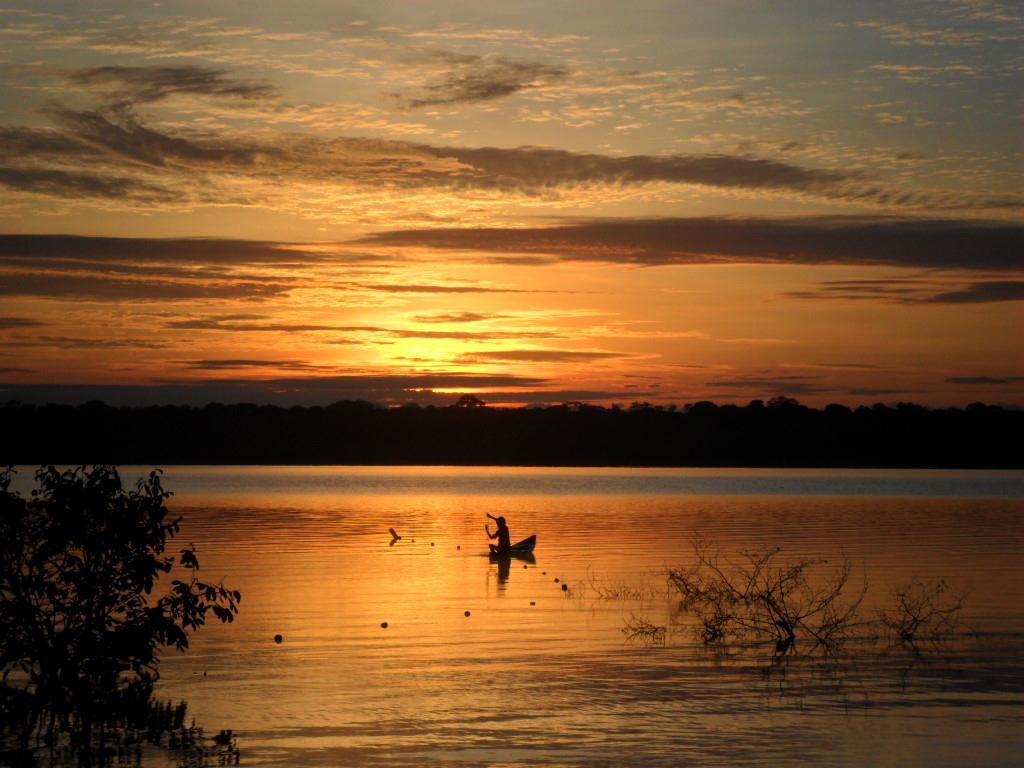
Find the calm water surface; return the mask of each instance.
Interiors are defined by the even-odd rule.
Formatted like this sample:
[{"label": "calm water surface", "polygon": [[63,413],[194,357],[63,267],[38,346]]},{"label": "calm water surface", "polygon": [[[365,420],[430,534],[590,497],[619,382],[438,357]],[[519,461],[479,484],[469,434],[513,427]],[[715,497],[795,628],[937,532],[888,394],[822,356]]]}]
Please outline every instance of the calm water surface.
[{"label": "calm water surface", "polygon": [[[185,516],[182,538],[197,545],[204,575],[243,591],[242,610],[234,626],[204,628],[187,654],[166,656],[161,695],[188,700],[192,715],[209,730],[235,729],[247,765],[529,766],[822,765],[1019,765],[1024,746],[1024,473],[779,470],[606,470],[462,468],[175,468],[166,473],[174,510]],[[882,642],[827,662],[797,656],[774,664],[769,649],[751,648],[712,653],[702,648],[665,587],[665,568],[690,563],[695,535],[728,552],[767,546],[781,546],[785,557],[851,558],[870,584],[866,610],[885,601],[894,585],[913,579],[945,578],[956,590],[969,592],[963,634],[918,656]],[[485,513],[507,516],[514,539],[537,533],[536,563],[515,562],[506,574],[486,558]],[[626,641],[623,626],[638,617],[669,628],[664,646]],[[643,588],[640,595],[620,595],[623,586]],[[390,547],[389,526],[404,538]]]}]

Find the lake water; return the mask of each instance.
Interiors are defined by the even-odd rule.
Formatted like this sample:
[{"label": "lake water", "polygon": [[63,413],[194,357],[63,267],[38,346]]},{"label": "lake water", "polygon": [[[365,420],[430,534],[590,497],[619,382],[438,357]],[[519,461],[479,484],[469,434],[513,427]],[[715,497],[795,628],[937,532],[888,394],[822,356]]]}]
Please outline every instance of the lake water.
[{"label": "lake water", "polygon": [[[1024,740],[1024,472],[768,470],[667,470],[482,468],[172,467],[165,472],[174,510],[185,517],[181,539],[196,544],[204,576],[243,591],[242,609],[234,625],[206,627],[186,655],[166,655],[160,695],[189,701],[191,715],[208,730],[236,730],[245,766],[588,766],[765,765],[906,766],[1021,765]],[[968,595],[958,636],[912,653],[879,638],[832,658],[796,654],[777,660],[766,646],[705,649],[666,588],[665,569],[691,563],[695,536],[728,554],[778,545],[783,559],[848,557],[870,586],[863,610],[871,614],[901,582],[941,578]],[[513,540],[537,533],[536,563],[514,561],[506,574],[486,557],[485,513],[508,518]],[[667,628],[664,645],[627,640],[622,628],[639,618]],[[403,539],[389,546],[391,526]]]}]

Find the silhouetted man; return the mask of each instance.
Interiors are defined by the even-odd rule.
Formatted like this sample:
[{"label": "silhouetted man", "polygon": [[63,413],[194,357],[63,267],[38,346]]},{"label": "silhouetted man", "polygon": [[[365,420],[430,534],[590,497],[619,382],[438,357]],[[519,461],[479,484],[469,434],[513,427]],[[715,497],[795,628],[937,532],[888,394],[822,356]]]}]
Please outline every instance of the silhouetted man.
[{"label": "silhouetted man", "polygon": [[511,550],[510,533],[505,518],[501,516],[495,517],[488,513],[487,517],[495,521],[497,525],[497,529],[495,533],[490,533],[489,524],[485,525],[485,529],[490,539],[498,539],[498,545],[490,545],[490,549],[492,553],[500,556],[508,556]]}]

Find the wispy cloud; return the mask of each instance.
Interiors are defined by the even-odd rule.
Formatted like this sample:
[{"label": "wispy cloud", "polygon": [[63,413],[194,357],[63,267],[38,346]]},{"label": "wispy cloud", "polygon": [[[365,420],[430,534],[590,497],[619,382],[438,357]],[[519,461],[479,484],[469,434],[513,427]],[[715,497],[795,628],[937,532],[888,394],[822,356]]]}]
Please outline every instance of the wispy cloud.
[{"label": "wispy cloud", "polygon": [[37,327],[45,325],[44,322],[31,318],[12,316],[0,316],[0,330],[18,329],[32,327]]},{"label": "wispy cloud", "polygon": [[208,238],[149,238],[0,234],[0,261],[28,259],[33,264],[43,260],[77,262],[85,261],[102,262],[161,263],[188,263],[230,265],[263,265],[292,267],[335,257],[321,247],[306,247],[256,240]]},{"label": "wispy cloud", "polygon": [[946,378],[944,382],[959,385],[1006,385],[1020,382],[1024,382],[1024,376],[1007,376],[1003,377],[981,376],[960,376]]},{"label": "wispy cloud", "polygon": [[[402,197],[415,190],[441,190],[454,205],[461,200],[478,205],[484,191],[496,201],[528,201],[544,195],[552,204],[560,198],[602,199],[622,189],[650,186],[653,194],[666,185],[703,187],[756,196],[773,193],[863,205],[910,209],[1012,209],[1022,206],[1021,197],[1008,194],[964,194],[962,190],[914,189],[874,181],[858,170],[808,167],[784,160],[737,154],[612,155],[527,146],[514,148],[441,146],[409,142],[277,133],[273,138],[238,132],[152,127],[131,110],[106,107],[84,111],[53,103],[43,110],[58,130],[17,127],[3,129],[9,145],[0,145],[0,184],[25,192],[67,199],[99,198],[111,205],[181,209],[200,204],[233,204],[293,208],[304,216],[324,212],[330,201],[371,196],[379,212],[383,195]],[[280,193],[284,180],[291,182],[287,198]]]},{"label": "wispy cloud", "polygon": [[[544,228],[448,228],[384,231],[361,239],[363,243],[376,246],[422,247],[438,250],[470,250],[485,253],[545,254],[566,261],[631,264],[641,266],[736,263],[827,264],[1021,271],[1024,267],[1021,257],[1024,229],[1021,225],[982,221],[858,216],[780,219],[750,218],[610,219]],[[1012,285],[1001,290],[1015,291]]]},{"label": "wispy cloud", "polygon": [[356,287],[367,290],[401,294],[408,293],[418,294],[423,293],[452,294],[501,293],[523,293],[546,292],[511,288],[458,284],[414,284],[392,283],[356,283]]},{"label": "wispy cloud", "polygon": [[183,361],[183,365],[191,369],[211,371],[246,369],[280,369],[306,371],[320,371],[331,367],[318,365],[305,361],[285,360],[249,359],[207,359]]},{"label": "wispy cloud", "polygon": [[313,323],[255,322],[247,320],[242,321],[220,318],[200,318],[194,319],[168,321],[164,326],[169,329],[180,330],[218,331],[274,333],[315,332],[347,331],[356,330],[377,330],[372,328],[332,325]]},{"label": "wispy cloud", "polygon": [[19,272],[0,273],[0,295],[13,296],[29,296],[67,299],[123,301],[222,299],[264,300],[287,292],[295,287],[294,282],[270,279],[260,280],[248,279],[230,280],[194,281],[165,280],[156,278],[128,279],[112,276]]},{"label": "wispy cloud", "polygon": [[115,301],[266,299],[283,295],[302,284],[298,277],[280,275],[280,268],[287,268],[291,274],[326,259],[324,252],[255,241],[197,239],[102,238],[39,235],[0,235],[0,295]]},{"label": "wispy cloud", "polygon": [[[221,316],[167,321],[164,327],[174,330],[195,330],[202,331],[274,333],[312,333],[333,332],[362,335],[379,335],[404,339],[447,339],[467,341],[483,341],[557,338],[559,334],[549,331],[514,330],[502,331],[457,331],[427,330],[415,328],[398,328],[370,325],[336,325],[316,323],[268,322],[261,316],[245,317]],[[350,343],[352,339],[346,339],[344,343]]]},{"label": "wispy cloud", "polygon": [[105,349],[163,349],[170,345],[166,342],[158,339],[146,338],[118,338],[114,337],[100,338],[78,337],[47,335],[30,335],[16,334],[3,340],[3,345],[15,348],[45,348],[94,350]]},{"label": "wispy cloud", "polygon": [[158,102],[178,94],[210,96],[221,98],[266,99],[277,95],[276,91],[269,83],[239,80],[233,77],[225,70],[201,66],[119,66],[115,65],[81,69],[69,74],[70,83],[88,88],[96,88],[104,92],[108,97],[125,104]]},{"label": "wispy cloud", "polygon": [[436,323],[471,323],[504,318],[508,316],[504,315],[491,313],[470,312],[445,312],[441,313],[417,315],[412,318],[414,322],[431,324]]},{"label": "wispy cloud", "polygon": [[383,374],[367,372],[347,375],[323,376],[298,376],[271,378],[224,378],[159,381],[144,385],[60,384],[32,384],[0,383],[0,397],[38,403],[80,403],[98,399],[114,405],[186,404],[203,405],[212,402],[245,402],[290,405],[325,405],[335,401],[360,399],[373,402],[399,404],[410,402],[442,404],[454,402],[454,396],[433,390],[475,390],[499,388],[535,389],[548,383],[546,379],[528,376],[442,373],[420,374]]},{"label": "wispy cloud", "polygon": [[939,293],[924,300],[930,303],[962,304],[967,303],[986,303],[1024,300],[1024,281],[988,281],[973,283],[963,289]]},{"label": "wispy cloud", "polygon": [[939,26],[928,26],[927,22],[911,23],[880,20],[868,20],[854,23],[857,27],[875,30],[885,40],[899,46],[940,47],[953,47],[976,46],[989,42],[1008,42],[1017,38],[1012,34],[1007,34],[1006,30],[973,28],[951,25],[943,27]]},{"label": "wispy cloud", "polygon": [[457,55],[449,52],[435,51],[432,55],[455,67],[436,81],[423,86],[421,95],[403,97],[404,104],[411,108],[484,102],[557,83],[567,78],[570,73],[567,67],[539,62],[523,61],[501,56],[488,58],[474,55]]},{"label": "wispy cloud", "polygon": [[603,351],[569,350],[563,349],[511,349],[509,350],[490,350],[468,353],[460,356],[456,361],[461,364],[511,362],[560,363],[585,363],[625,357],[629,356],[622,353]]},{"label": "wispy cloud", "polygon": [[969,282],[932,279],[892,279],[874,279],[822,281],[813,290],[793,291],[784,294],[790,298],[835,301],[882,301],[906,304],[956,304],[989,303],[1024,300],[1024,281],[994,280]]},{"label": "wispy cloud", "polygon": [[775,394],[800,395],[831,391],[830,389],[814,381],[819,377],[795,375],[784,375],[775,377],[747,377],[706,382],[705,386],[715,388],[735,388],[753,390]]},{"label": "wispy cloud", "polygon": [[114,175],[105,175],[84,171],[69,171],[54,169],[23,167],[0,167],[0,185],[19,192],[65,199],[83,199],[94,198],[117,201],[132,201],[137,204],[156,205],[163,203],[173,203],[176,199],[174,193],[162,186],[137,178]]}]

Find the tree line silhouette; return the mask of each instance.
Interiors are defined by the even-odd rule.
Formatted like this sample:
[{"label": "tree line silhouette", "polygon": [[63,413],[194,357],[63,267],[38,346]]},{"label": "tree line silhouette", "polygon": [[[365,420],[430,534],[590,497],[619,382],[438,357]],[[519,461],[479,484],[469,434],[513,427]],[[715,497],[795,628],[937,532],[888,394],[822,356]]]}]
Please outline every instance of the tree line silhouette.
[{"label": "tree line silhouette", "polygon": [[785,466],[989,468],[1024,467],[1024,412],[976,403],[963,408],[932,409],[909,403],[850,408],[835,403],[819,410],[784,397],[737,406],[702,401],[680,407],[638,403],[608,408],[581,403],[535,408],[490,408],[473,395],[463,395],[454,405],[383,407],[364,401],[342,401],[323,407],[290,407],[246,404],[190,406],[114,407],[96,401],[77,406],[7,403],[0,407],[0,460],[17,464],[410,464],[618,466]]}]

